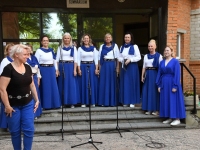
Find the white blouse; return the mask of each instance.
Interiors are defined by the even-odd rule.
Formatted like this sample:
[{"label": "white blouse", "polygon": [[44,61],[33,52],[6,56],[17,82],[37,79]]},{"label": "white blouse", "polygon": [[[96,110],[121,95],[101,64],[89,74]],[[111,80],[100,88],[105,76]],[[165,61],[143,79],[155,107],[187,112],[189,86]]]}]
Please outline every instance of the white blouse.
[{"label": "white blouse", "polygon": [[36,53],[35,54],[35,55],[38,60],[39,64],[54,64],[55,69],[57,70],[58,69],[57,65],[57,61],[53,59],[52,52],[50,52],[46,53],[41,50],[42,49],[37,49]]},{"label": "white blouse", "polygon": [[79,67],[81,63],[81,61],[94,61],[95,65],[98,65],[98,52],[96,48],[95,47],[93,52],[88,52],[84,51],[81,47],[78,48],[77,63]]},{"label": "white blouse", "polygon": [[[115,44],[114,49],[111,51],[107,53],[108,54],[104,56],[104,59],[111,59],[118,58],[119,54],[119,49],[117,45],[118,44]],[[102,49],[102,48],[104,44],[103,43],[100,47],[99,52],[99,58],[98,59],[100,60]],[[114,53],[113,54],[113,52],[114,52]]]},{"label": "white blouse", "polygon": [[62,48],[60,45],[57,50],[56,61],[59,62],[59,60],[70,61],[75,61],[73,62],[77,63],[77,49],[74,45],[74,56],[72,57],[70,56],[71,52],[71,49],[67,51],[62,49]]},{"label": "white blouse", "polygon": [[0,67],[0,76],[2,74],[4,67],[11,63],[7,58],[6,56],[2,61]]},{"label": "white blouse", "polygon": [[[154,58],[152,59],[148,59],[147,53],[144,57],[143,64],[143,68],[149,67],[153,67],[153,62]],[[163,59],[163,58],[161,54],[160,53],[159,62],[160,63]]]},{"label": "white blouse", "polygon": [[[141,57],[139,49],[137,45],[134,45],[134,55],[129,55],[129,49],[130,47],[125,48],[125,46],[123,52],[119,54],[118,61],[123,63],[124,59],[130,59],[132,63],[133,62],[137,62],[142,59],[141,58]],[[122,47],[121,45],[120,49],[120,51]]]},{"label": "white blouse", "polygon": [[[33,67],[26,62],[26,64],[27,64],[31,67],[32,73],[36,74],[34,73],[36,73],[38,78],[41,78],[42,77],[40,73],[40,68],[39,70],[38,65],[36,65]],[[31,60],[31,57],[28,58]]]}]

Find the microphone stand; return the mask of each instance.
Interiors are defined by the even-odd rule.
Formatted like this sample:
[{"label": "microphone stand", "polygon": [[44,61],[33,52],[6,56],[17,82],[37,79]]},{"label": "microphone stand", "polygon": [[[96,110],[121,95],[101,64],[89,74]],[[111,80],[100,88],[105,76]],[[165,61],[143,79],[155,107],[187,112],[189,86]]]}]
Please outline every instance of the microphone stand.
[{"label": "microphone stand", "polygon": [[83,143],[73,146],[70,147],[72,148],[83,145],[87,144],[91,144],[98,150],[99,150],[95,145],[94,143],[98,143],[102,144],[102,142],[97,142],[93,141],[91,133],[91,93],[90,78],[90,70],[89,72],[90,65],[87,66],[88,80],[88,91],[89,105],[89,115],[90,129],[90,136],[88,142]]},{"label": "microphone stand", "polygon": [[[62,114],[61,129],[57,132],[53,132],[56,133],[61,133],[62,135],[62,140],[64,140],[64,134],[63,136],[64,132],[63,126],[65,125],[63,125],[64,121],[64,114],[63,116],[64,110],[63,112],[64,104],[64,84],[65,76],[64,67],[64,63],[62,60],[62,68],[61,79],[63,75],[62,88],[62,94],[61,98],[62,108]],[[60,57],[63,61],[63,57],[61,49],[62,50],[61,46],[60,45],[60,56],[62,57]],[[45,135],[49,135],[54,133],[48,133]],[[58,64],[58,68],[59,70],[59,66]]]},{"label": "microphone stand", "polygon": [[[64,105],[64,84],[65,76],[64,67],[64,63],[62,60],[62,73],[63,77],[62,86],[62,98],[61,96],[62,101],[61,99],[62,105],[62,120],[61,127],[60,131],[62,135],[62,140],[64,140],[64,134],[63,136],[64,131],[63,127],[64,117],[63,113],[64,113],[63,109]],[[61,54],[61,46],[60,49],[60,54],[63,61],[63,54]]]},{"label": "microphone stand", "polygon": [[[113,54],[115,61],[115,73],[116,71],[115,76],[116,74],[115,83],[116,83],[115,88],[116,94],[115,92],[116,98],[116,105],[117,119],[116,118],[117,123],[116,128],[112,130],[101,132],[102,133],[110,132],[113,131],[117,130],[120,135],[121,138],[122,136],[122,135],[120,131],[119,122],[118,112],[119,98],[119,82],[118,84],[119,79],[119,75],[117,75],[117,72],[116,72],[118,60],[117,59],[115,56],[114,49],[114,45],[113,47]],[[123,130],[126,131],[130,131],[128,130]]]}]

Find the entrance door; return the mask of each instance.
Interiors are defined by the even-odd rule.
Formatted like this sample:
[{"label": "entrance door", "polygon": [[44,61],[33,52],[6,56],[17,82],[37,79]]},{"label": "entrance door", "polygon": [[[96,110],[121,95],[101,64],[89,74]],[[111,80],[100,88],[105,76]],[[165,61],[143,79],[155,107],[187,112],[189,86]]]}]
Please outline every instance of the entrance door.
[{"label": "entrance door", "polygon": [[161,49],[161,22],[162,24],[161,19],[162,21],[161,16],[161,8],[157,8],[159,9],[150,14],[149,21],[149,39],[152,39],[156,40],[157,47],[156,51],[157,51],[161,53],[164,51],[162,50]]}]

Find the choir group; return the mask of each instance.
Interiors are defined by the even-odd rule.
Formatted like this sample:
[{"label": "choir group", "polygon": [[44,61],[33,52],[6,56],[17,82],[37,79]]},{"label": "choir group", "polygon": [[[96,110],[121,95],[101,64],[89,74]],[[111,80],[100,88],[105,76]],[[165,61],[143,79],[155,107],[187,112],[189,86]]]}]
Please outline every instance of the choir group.
[{"label": "choir group", "polygon": [[[180,119],[185,118],[185,108],[183,98],[183,94],[180,83],[180,69],[179,63],[173,56],[174,51],[172,47],[168,45],[164,51],[164,57],[156,51],[156,44],[155,40],[151,40],[148,44],[149,53],[144,56],[143,67],[141,75],[141,80],[143,83],[142,92],[140,92],[140,75],[137,62],[141,60],[140,52],[138,47],[134,42],[132,33],[126,33],[124,36],[124,40],[123,45],[119,48],[117,44],[113,42],[112,35],[107,33],[104,38],[104,44],[101,45],[99,50],[96,49],[89,34],[84,34],[81,39],[81,45],[78,49],[73,44],[71,35],[69,33],[65,33],[62,38],[62,44],[58,47],[56,55],[54,52],[49,46],[49,39],[46,35],[41,38],[41,47],[37,49],[35,55],[33,55],[32,45],[27,44],[29,51],[29,56],[26,63],[31,67],[35,86],[37,91],[40,102],[40,104],[35,114],[35,118],[39,117],[42,113],[42,109],[54,109],[59,108],[63,105],[68,105],[72,108],[74,108],[76,104],[81,104],[81,108],[90,105],[95,108],[95,105],[102,106],[115,106],[120,104],[134,108],[136,104],[142,103],[142,110],[144,110],[146,115],[153,114],[168,119],[162,122],[165,123],[171,123],[171,125],[176,125],[180,124]],[[8,44],[5,49],[5,58],[2,60],[0,68],[0,75],[2,72],[4,67],[14,60],[9,56],[9,52],[13,44]],[[6,117],[3,104],[1,104],[0,121],[0,128],[7,128]]]}]

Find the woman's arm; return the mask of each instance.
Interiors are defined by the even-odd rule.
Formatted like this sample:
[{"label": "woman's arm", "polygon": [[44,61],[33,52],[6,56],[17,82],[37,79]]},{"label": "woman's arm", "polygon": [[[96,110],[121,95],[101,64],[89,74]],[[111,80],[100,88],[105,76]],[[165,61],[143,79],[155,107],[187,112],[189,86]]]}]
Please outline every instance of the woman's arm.
[{"label": "woman's arm", "polygon": [[39,105],[39,101],[38,97],[34,83],[32,78],[32,83],[30,85],[30,89],[32,94],[35,101],[34,112],[35,113]]},{"label": "woman's arm", "polygon": [[141,80],[144,84],[145,77],[145,73],[146,69],[144,68],[142,68],[142,71]]},{"label": "woman's arm", "polygon": [[0,93],[2,101],[5,107],[5,112],[7,115],[8,116],[12,117],[12,112],[16,112],[15,111],[10,105],[8,98],[7,92],[6,90],[9,83],[11,79],[7,77],[1,76],[0,79],[1,86],[0,87]]}]

